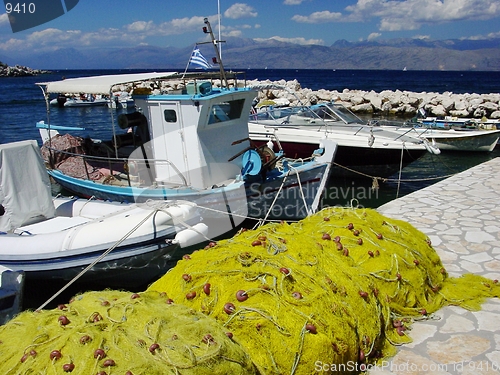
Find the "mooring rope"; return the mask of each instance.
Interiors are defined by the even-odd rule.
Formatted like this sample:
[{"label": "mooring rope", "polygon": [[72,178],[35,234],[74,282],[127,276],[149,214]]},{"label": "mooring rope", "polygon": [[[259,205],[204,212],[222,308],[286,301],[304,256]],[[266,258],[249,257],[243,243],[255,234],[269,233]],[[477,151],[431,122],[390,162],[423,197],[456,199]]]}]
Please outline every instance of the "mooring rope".
[{"label": "mooring rope", "polygon": [[133,228],[114,244],[103,253],[66,284],[58,291],[38,308],[34,311],[39,311],[41,310],[75,282],[89,270],[106,256],[123,242],[150,218],[156,213],[158,212],[158,210],[154,210],[146,216],[143,220]]}]

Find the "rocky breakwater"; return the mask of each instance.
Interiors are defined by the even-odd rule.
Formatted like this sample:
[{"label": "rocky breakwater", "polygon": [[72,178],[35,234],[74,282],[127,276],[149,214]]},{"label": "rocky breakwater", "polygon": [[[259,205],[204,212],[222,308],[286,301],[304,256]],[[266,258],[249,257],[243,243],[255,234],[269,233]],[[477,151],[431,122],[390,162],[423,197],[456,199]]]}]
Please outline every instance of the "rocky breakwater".
[{"label": "rocky breakwater", "polygon": [[385,90],[380,92],[345,89],[341,92],[321,89],[317,91],[302,87],[297,80],[287,81],[283,80],[277,81],[265,81],[254,80],[246,82],[248,85],[266,87],[259,92],[259,105],[265,105],[271,101],[280,106],[310,105],[332,101],[343,104],[353,112],[358,113],[390,115],[405,117],[413,117],[419,109],[423,108],[428,116],[450,116],[462,118],[472,117],[477,118],[486,117],[496,119],[500,118],[500,93],[482,94],[455,94],[451,92],[438,93],[432,92],[418,92]]},{"label": "rocky breakwater", "polygon": [[14,77],[31,76],[48,73],[47,71],[33,69],[24,66],[16,65],[12,67],[0,62],[0,77]]}]

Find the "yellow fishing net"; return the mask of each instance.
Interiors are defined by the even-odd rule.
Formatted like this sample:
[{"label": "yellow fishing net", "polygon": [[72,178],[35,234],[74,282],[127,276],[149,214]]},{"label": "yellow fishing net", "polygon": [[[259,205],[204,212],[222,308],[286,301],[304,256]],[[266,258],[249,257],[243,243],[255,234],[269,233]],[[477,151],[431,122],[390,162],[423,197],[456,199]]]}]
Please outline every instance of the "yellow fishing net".
[{"label": "yellow fishing net", "polygon": [[84,375],[125,374],[129,375],[200,374],[209,375],[218,374],[256,374],[254,367],[246,352],[230,339],[223,328],[212,319],[185,306],[169,304],[166,295],[155,292],[133,293],[117,291],[86,292],[77,296],[69,303],[58,309],[22,313],[0,329],[0,371],[1,375],[16,374],[63,374],[71,372]]},{"label": "yellow fishing net", "polygon": [[383,217],[374,210],[346,208],[328,208],[297,223],[271,223],[254,230],[242,231],[235,236],[187,256],[143,293],[136,294],[115,291],[89,292],[77,296],[61,310],[57,309],[23,313],[0,329],[0,374],[61,374],[71,371],[80,374],[144,374],[226,374],[295,375],[325,373],[360,373],[365,365],[394,354],[396,345],[410,342],[407,334],[414,319],[424,319],[443,306],[452,304],[477,311],[485,298],[500,296],[500,287],[497,282],[473,275],[450,278],[427,237],[407,223]]},{"label": "yellow fishing net", "polygon": [[244,347],[262,374],[311,374],[327,370],[340,373],[356,373],[363,369],[363,364],[376,362],[380,358],[395,354],[395,346],[410,341],[406,334],[413,319],[424,319],[444,305],[451,304],[478,310],[484,298],[500,295],[500,288],[496,282],[469,274],[461,278],[449,278],[427,236],[407,223],[383,217],[374,210],[343,208],[328,208],[297,223],[276,223],[263,226],[256,230],[243,232],[208,249],[196,252],[182,260],[163,277],[150,286],[148,290],[163,291],[177,303],[181,303],[214,318],[233,334],[233,339]]}]

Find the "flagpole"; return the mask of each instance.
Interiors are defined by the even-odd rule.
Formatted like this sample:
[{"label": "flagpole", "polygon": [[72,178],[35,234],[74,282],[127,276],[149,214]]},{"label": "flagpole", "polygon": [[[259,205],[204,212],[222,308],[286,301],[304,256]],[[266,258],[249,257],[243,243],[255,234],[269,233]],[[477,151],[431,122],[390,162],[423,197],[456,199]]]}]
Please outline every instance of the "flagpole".
[{"label": "flagpole", "polygon": [[194,49],[195,51],[196,45],[195,43],[195,46],[194,46],[189,59],[182,77],[183,80],[185,76],[185,75],[187,72],[189,65],[190,64],[193,53]]},{"label": "flagpole", "polygon": [[222,59],[221,42],[220,44],[221,38],[221,21],[220,4],[220,0],[218,0],[218,37],[218,44],[219,54]]}]

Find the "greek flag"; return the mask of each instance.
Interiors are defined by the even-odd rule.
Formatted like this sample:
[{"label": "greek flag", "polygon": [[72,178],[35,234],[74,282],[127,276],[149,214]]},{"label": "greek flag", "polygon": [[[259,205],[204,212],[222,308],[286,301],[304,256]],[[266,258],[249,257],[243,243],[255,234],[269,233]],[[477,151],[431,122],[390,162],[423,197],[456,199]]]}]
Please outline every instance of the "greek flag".
[{"label": "greek flag", "polygon": [[194,64],[200,66],[204,69],[209,69],[213,67],[208,61],[201,53],[198,47],[196,45],[192,52],[189,62],[190,64]]}]

